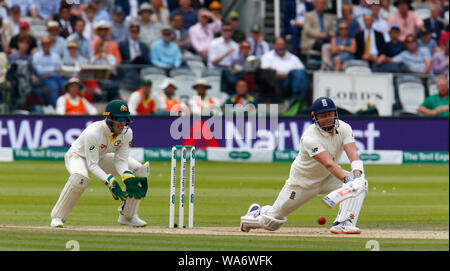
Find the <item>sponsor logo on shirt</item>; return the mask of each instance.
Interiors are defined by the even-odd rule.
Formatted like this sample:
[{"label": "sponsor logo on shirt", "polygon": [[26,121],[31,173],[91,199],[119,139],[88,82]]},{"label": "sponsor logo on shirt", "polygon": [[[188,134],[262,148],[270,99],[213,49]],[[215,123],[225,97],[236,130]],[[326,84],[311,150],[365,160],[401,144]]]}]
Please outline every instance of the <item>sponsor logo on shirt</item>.
[{"label": "sponsor logo on shirt", "polygon": [[316,147],[312,149],[312,153],[316,153],[318,151],[318,147]]},{"label": "sponsor logo on shirt", "polygon": [[121,140],[117,140],[114,144],[114,147],[119,147],[121,144]]},{"label": "sponsor logo on shirt", "polygon": [[95,146],[93,145],[89,147],[89,149],[91,152],[94,148],[95,150]]}]

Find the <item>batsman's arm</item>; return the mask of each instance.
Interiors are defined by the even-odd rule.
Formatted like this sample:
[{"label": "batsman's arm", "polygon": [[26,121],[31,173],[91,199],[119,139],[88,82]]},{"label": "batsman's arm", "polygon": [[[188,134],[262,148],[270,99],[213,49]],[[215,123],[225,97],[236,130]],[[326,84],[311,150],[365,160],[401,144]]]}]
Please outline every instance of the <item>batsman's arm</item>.
[{"label": "batsman's arm", "polygon": [[323,151],[313,157],[316,161],[323,165],[326,169],[338,179],[343,181],[346,176],[345,172],[342,169],[338,164],[334,162],[331,156],[328,151]]},{"label": "batsman's arm", "polygon": [[363,166],[363,162],[359,159],[356,147],[356,144],[353,142],[344,145],[344,149],[351,164],[351,168],[354,175],[362,175],[364,171]]}]

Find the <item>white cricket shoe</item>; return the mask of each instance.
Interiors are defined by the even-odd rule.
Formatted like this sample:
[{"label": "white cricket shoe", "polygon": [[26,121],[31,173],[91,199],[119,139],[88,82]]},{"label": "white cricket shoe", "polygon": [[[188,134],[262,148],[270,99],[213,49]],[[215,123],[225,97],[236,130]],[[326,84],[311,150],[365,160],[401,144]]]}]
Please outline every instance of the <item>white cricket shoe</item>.
[{"label": "white cricket shoe", "polygon": [[256,219],[260,214],[261,207],[259,204],[255,203],[252,203],[248,209],[247,213],[245,216],[241,217],[241,221],[240,228],[242,232],[249,232],[253,227],[252,228],[249,222]]},{"label": "white cricket shoe", "polygon": [[359,228],[352,225],[352,223],[348,220],[345,221],[340,223],[339,223],[336,225],[335,225],[330,228],[330,232],[336,234],[360,234],[361,232]]},{"label": "white cricket shoe", "polygon": [[61,218],[53,218],[51,222],[50,226],[56,228],[62,228],[64,224]]},{"label": "white cricket shoe", "polygon": [[137,214],[136,214],[130,219],[125,218],[125,216],[121,215],[119,215],[118,223],[124,225],[129,225],[135,227],[144,227],[148,224],[147,223],[139,218]]}]

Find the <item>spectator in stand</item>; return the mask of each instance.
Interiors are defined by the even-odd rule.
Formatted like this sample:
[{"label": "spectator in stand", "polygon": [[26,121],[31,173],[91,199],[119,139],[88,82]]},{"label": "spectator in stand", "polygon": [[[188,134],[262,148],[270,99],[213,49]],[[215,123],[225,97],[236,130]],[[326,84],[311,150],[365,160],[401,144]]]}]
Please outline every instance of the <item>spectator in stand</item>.
[{"label": "spectator in stand", "polygon": [[84,36],[85,23],[86,22],[81,19],[77,19],[74,26],[74,32],[65,40],[68,42],[75,41],[78,45],[78,55],[79,55],[87,59],[90,59],[93,55],[93,51],[92,42],[89,40]]},{"label": "spectator in stand", "polygon": [[343,70],[344,64],[346,61],[354,59],[357,47],[355,38],[349,37],[348,34],[349,30],[349,26],[346,21],[343,21],[338,24],[338,36],[332,37],[331,42],[331,49],[332,57],[334,64],[334,71],[339,71]]},{"label": "spectator in stand", "polygon": [[439,75],[449,75],[449,38],[447,37],[444,41],[444,48],[433,55],[432,62],[432,69],[434,74]]},{"label": "spectator in stand", "polygon": [[151,16],[154,12],[152,6],[148,3],[143,3],[139,9],[140,22],[140,27],[139,40],[145,44],[149,50],[153,42],[157,40],[161,39],[161,30],[163,26],[162,24],[155,22],[151,20]]},{"label": "spectator in stand", "polygon": [[361,31],[361,27],[359,23],[356,19],[353,18],[353,7],[352,5],[348,3],[344,3],[342,6],[342,18],[338,19],[337,24],[341,23],[339,22],[346,21],[349,26],[349,29],[348,36],[352,38],[356,36],[356,34],[360,32]]},{"label": "spectator in stand", "polygon": [[196,82],[192,87],[196,90],[197,95],[193,96],[191,100],[189,100],[189,107],[193,115],[210,116],[212,112],[213,115],[221,114],[220,108],[221,104],[219,100],[215,97],[207,95],[207,90],[212,87],[205,78],[199,78]]},{"label": "spectator in stand", "polygon": [[5,0],[0,0],[0,19],[5,20],[8,18],[8,10],[6,6],[6,3],[2,1],[4,1]]},{"label": "spectator in stand", "polygon": [[284,2],[283,11],[283,37],[286,37],[286,35],[291,35],[292,49],[294,53],[298,55],[300,54],[301,34],[304,24],[305,14],[313,9],[313,7],[311,3],[305,0],[289,0]]},{"label": "spectator in stand", "polygon": [[399,64],[403,65],[403,71],[406,72],[419,73],[426,74],[430,73],[431,69],[431,62],[432,58],[430,53],[428,49],[424,47],[419,47],[415,34],[409,34],[405,39],[404,43],[407,50],[402,51],[401,53],[392,58],[388,58],[388,61]]},{"label": "spectator in stand", "polygon": [[8,49],[8,45],[10,44],[11,38],[19,34],[20,30],[19,24],[21,21],[21,14],[19,5],[15,5],[11,7],[10,12],[10,18],[6,19],[7,18],[3,18],[2,37],[4,40],[4,44],[2,44],[6,47],[4,49],[7,53]]},{"label": "spectator in stand", "polygon": [[362,18],[365,13],[370,9],[370,5],[367,3],[371,1],[365,0],[359,0],[359,4],[354,6],[353,11],[353,15],[355,19],[359,22],[362,27],[363,27],[363,22]]},{"label": "spectator in stand", "polygon": [[278,37],[276,39],[272,50],[264,54],[261,59],[261,69],[266,69],[274,71],[277,83],[283,92],[282,96],[291,96],[297,99],[303,99],[306,94],[308,83],[305,67],[299,58],[286,50],[286,44],[284,38]]},{"label": "spectator in stand", "polygon": [[246,36],[244,32],[239,29],[239,25],[240,21],[239,15],[236,11],[232,11],[229,16],[227,22],[229,22],[231,26],[232,30],[232,34],[231,39],[237,43],[239,43],[246,39]]},{"label": "spectator in stand", "polygon": [[[48,21],[47,26],[47,30],[48,34],[52,41],[51,51],[57,54],[58,54],[61,59],[67,54],[66,41],[64,38],[59,35],[61,31],[60,25],[55,21]],[[38,45],[40,48],[40,45],[38,41]]]},{"label": "spectator in stand", "polygon": [[52,20],[54,14],[58,13],[58,10],[59,12],[62,1],[60,0],[33,0],[31,6],[31,14],[34,20],[42,20],[47,21]]},{"label": "spectator in stand", "polygon": [[428,30],[424,28],[423,30],[419,32],[419,37],[418,41],[419,47],[426,47],[429,51],[431,55],[440,50],[440,49],[436,41],[432,38],[433,34],[433,33]]},{"label": "spectator in stand", "polygon": [[443,47],[445,38],[448,38],[449,36],[449,25],[447,25],[446,29],[447,30],[443,32],[440,37],[439,42],[439,46],[442,47]]},{"label": "spectator in stand", "polygon": [[36,82],[39,80],[36,72],[33,67],[32,60],[30,52],[30,48],[32,43],[31,37],[25,35],[17,37],[17,49],[16,51],[8,55],[8,61],[11,66],[15,63],[19,66],[18,69],[28,82],[33,81],[31,82]]},{"label": "spectator in stand", "polygon": [[[248,87],[247,83],[244,79],[240,79],[236,82],[235,87],[235,93],[224,103],[226,104],[230,104],[234,106],[238,106],[241,108],[247,105],[253,105],[246,108],[250,111],[254,112],[257,110],[258,102],[256,98],[248,93]],[[240,108],[236,108],[234,109],[238,109]]]},{"label": "spectator in stand", "polygon": [[437,42],[438,42],[441,34],[444,30],[444,25],[440,20],[439,18],[441,14],[441,8],[439,5],[435,5],[431,10],[431,17],[428,18],[424,20],[424,25],[427,30],[432,33],[433,37],[433,39]]},{"label": "spectator in stand", "polygon": [[116,6],[114,9],[112,16],[113,20],[112,21],[112,32],[110,36],[110,39],[118,44],[128,38],[128,30],[125,24],[124,19],[124,15],[123,10],[121,6]]},{"label": "spectator in stand", "polygon": [[77,77],[73,77],[68,80],[64,87],[65,93],[58,98],[56,105],[56,113],[59,115],[97,115],[98,113],[97,109],[84,98],[81,94],[84,88],[84,86],[81,82]]},{"label": "spectator in stand", "polygon": [[390,40],[386,45],[386,55],[391,58],[397,55],[402,52],[405,48],[404,43],[399,40],[400,28],[396,25],[392,25],[389,32],[390,36]]},{"label": "spectator in stand", "polygon": [[388,28],[395,24],[400,26],[400,33],[399,40],[404,41],[407,35],[411,34],[415,34],[417,30],[420,30],[424,28],[424,24],[422,19],[420,17],[415,11],[411,10],[412,8],[409,0],[397,0],[396,4],[399,11],[389,17],[388,22]]},{"label": "spectator in stand", "polygon": [[170,23],[169,16],[170,18],[169,13],[167,9],[163,7],[163,1],[161,0],[151,0],[150,2],[154,12],[151,17],[153,19],[152,20],[164,25],[169,25]]},{"label": "spectator in stand", "polygon": [[172,33],[172,37],[171,41],[177,44],[183,54],[186,50],[193,50],[190,40],[189,34],[188,30],[182,28],[183,22],[183,18],[181,14],[174,14],[171,18]]},{"label": "spectator in stand", "polygon": [[[12,7],[12,6],[16,5],[20,7],[21,15],[23,17],[28,17],[29,15],[30,9],[33,2],[33,0],[4,0],[1,5],[6,4],[6,7],[2,7],[10,10]],[[0,13],[0,17],[2,17],[1,15]]]},{"label": "spectator in stand", "polygon": [[140,42],[138,38],[140,30],[140,25],[136,23],[131,23],[128,29],[128,35],[126,39],[119,44],[119,48],[124,64],[150,64],[150,60],[149,51],[144,43]]},{"label": "spectator in stand", "polygon": [[301,53],[305,55],[309,54],[311,48],[320,52],[323,44],[329,43],[334,32],[333,23],[333,19],[329,14],[324,13],[326,5],[326,0],[313,0],[314,10],[306,13],[302,32],[301,43]]},{"label": "spectator in stand", "polygon": [[59,95],[59,91],[63,88],[66,80],[62,78],[59,74],[61,67],[61,59],[58,54],[54,53],[50,51],[52,40],[50,36],[43,36],[41,39],[41,49],[32,56],[32,60],[33,66],[37,73],[40,79],[48,89],[50,91],[49,95],[50,101],[47,102],[51,103],[54,107],[56,105],[56,101]]},{"label": "spectator in stand", "polygon": [[387,21],[380,16],[380,5],[371,5],[370,8],[371,13],[372,11],[374,21],[373,24],[373,29],[383,34],[384,39],[386,43],[390,41],[389,30],[388,24]]},{"label": "spectator in stand", "polygon": [[387,21],[391,15],[392,15],[398,12],[398,9],[392,4],[392,0],[380,0],[381,9],[380,11],[380,15],[383,19]]},{"label": "spectator in stand", "polygon": [[243,41],[239,46],[239,54],[236,58],[232,59],[231,63],[229,66],[222,70],[221,79],[221,90],[231,95],[234,94],[234,88],[238,80],[244,78],[244,66],[246,61],[250,54],[251,46],[248,41]]},{"label": "spectator in stand", "polygon": [[159,93],[155,99],[156,101],[156,107],[158,112],[165,114],[170,114],[177,115],[182,109],[180,105],[180,101],[174,97],[175,92],[177,88],[174,80],[170,78],[166,78],[163,82],[159,87],[164,91]]},{"label": "spectator in stand", "polygon": [[[103,8],[103,0],[91,0],[89,5],[92,7],[94,14],[93,22],[94,24],[101,21],[105,21],[109,23],[110,23],[110,16],[108,12]],[[87,19],[86,13],[84,13],[82,18],[86,21]]]},{"label": "spectator in stand", "polygon": [[[217,18],[209,11],[205,9],[200,9],[198,13],[198,23],[197,23],[189,29],[189,36],[193,47],[195,51],[206,59],[208,58],[208,51],[211,42],[214,38],[215,34],[221,30],[222,24],[221,20]],[[210,19],[213,22],[209,22]]]},{"label": "spectator in stand", "polygon": [[[67,48],[68,54],[64,56],[63,61],[63,65],[68,66],[76,66],[81,65],[88,64],[89,60],[78,53],[78,44],[74,41],[69,41],[67,44]],[[76,75],[72,75],[72,77],[74,76]]]},{"label": "spectator in stand", "polygon": [[448,80],[446,76],[444,76],[439,78],[437,82],[438,94],[432,95],[427,97],[423,103],[418,107],[417,112],[425,116],[430,116],[449,117],[449,109]]},{"label": "spectator in stand", "polygon": [[264,40],[262,35],[260,26],[258,24],[254,24],[250,29],[250,33],[248,38],[247,39],[248,43],[249,42],[251,47],[250,54],[260,59],[266,52],[270,51],[270,45]]},{"label": "spectator in stand", "polygon": [[193,26],[197,23],[198,15],[198,14],[197,10],[193,9],[191,6],[191,0],[179,0],[179,8],[176,9],[171,12],[171,15],[176,14],[181,14],[183,17],[183,27],[184,29],[188,29]]},{"label": "spectator in stand", "polygon": [[92,4],[89,4],[85,9],[84,13],[83,14],[83,19],[85,23],[83,35],[84,35],[84,37],[91,41],[92,41],[98,38],[95,34],[95,24],[94,20],[95,14],[95,9]]},{"label": "spectator in stand", "polygon": [[95,44],[94,56],[89,60],[90,64],[97,65],[106,65],[111,66],[113,74],[114,73],[116,72],[116,66],[118,65],[116,57],[111,52],[109,46],[111,45],[105,40],[101,40]]},{"label": "spectator in stand", "polygon": [[173,69],[180,68],[182,61],[182,57],[180,48],[173,42],[171,41],[172,33],[172,28],[169,26],[164,26],[161,31],[162,39],[156,41],[152,44],[150,52],[151,56],[151,63],[156,67],[164,69],[168,73]]},{"label": "spectator in stand", "polygon": [[30,26],[28,22],[26,21],[21,21],[19,24],[20,31],[19,34],[12,37],[9,44],[10,52],[10,53],[14,53],[15,51],[19,49],[18,46],[18,42],[19,38],[24,36],[28,37],[29,41],[29,46],[27,54],[31,55],[37,51],[37,42],[35,38],[29,33]]},{"label": "spectator in stand", "polygon": [[[92,42],[92,46],[94,49],[94,51],[98,52],[102,49],[106,48],[108,49],[107,54],[109,55],[113,55],[115,58],[115,64],[121,64],[122,60],[122,59],[117,43],[109,39],[109,35],[111,34],[112,29],[110,24],[106,21],[100,21],[96,24],[94,33],[98,36],[98,39],[97,39]],[[107,44],[106,46],[102,46],[98,47],[97,45],[102,42]]]},{"label": "spectator in stand", "polygon": [[221,33],[221,37],[216,38],[212,40],[208,52],[208,65],[210,68],[217,67],[227,67],[231,65],[232,60],[238,57],[239,52],[239,45],[231,38],[233,31],[232,27],[230,23],[227,22],[222,25]]},{"label": "spectator in stand", "polygon": [[67,38],[68,36],[74,32],[74,25],[77,18],[76,16],[71,14],[71,6],[67,4],[63,3],[60,8],[59,13],[53,16],[53,20],[58,22],[62,30],[60,34],[63,38]]},{"label": "spectator in stand", "polygon": [[209,10],[214,14],[216,18],[220,19],[222,22],[222,6],[220,2],[215,0],[213,2],[212,0],[208,7]]},{"label": "spectator in stand", "polygon": [[141,80],[140,84],[140,88],[132,93],[129,98],[128,102],[129,110],[131,115],[147,115],[151,114],[155,112],[156,108],[155,102],[152,96],[151,89],[152,91],[152,80],[148,77],[146,77]]}]

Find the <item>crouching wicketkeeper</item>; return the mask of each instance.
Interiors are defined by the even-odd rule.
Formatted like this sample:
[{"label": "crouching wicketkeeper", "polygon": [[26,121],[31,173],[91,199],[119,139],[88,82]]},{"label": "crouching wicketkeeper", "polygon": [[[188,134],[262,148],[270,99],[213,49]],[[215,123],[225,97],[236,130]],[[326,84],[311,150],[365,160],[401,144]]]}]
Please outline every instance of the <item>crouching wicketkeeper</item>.
[{"label": "crouching wicketkeeper", "polygon": [[[70,176],[58,200],[51,213],[51,227],[63,227],[64,223],[78,200],[91,181],[87,173],[91,173],[104,182],[111,192],[114,199],[123,202],[118,212],[120,212],[118,223],[128,225],[141,227],[146,226],[146,222],[140,219],[137,214],[141,199],[145,197],[148,189],[147,178],[149,174],[149,165],[147,161],[144,165],[128,156],[133,135],[130,125],[130,114],[127,104],[120,100],[115,100],[108,103],[104,112],[105,120],[95,122],[88,126],[74,142],[65,155],[65,164]],[[114,176],[121,176],[125,186],[124,192]]]}]

